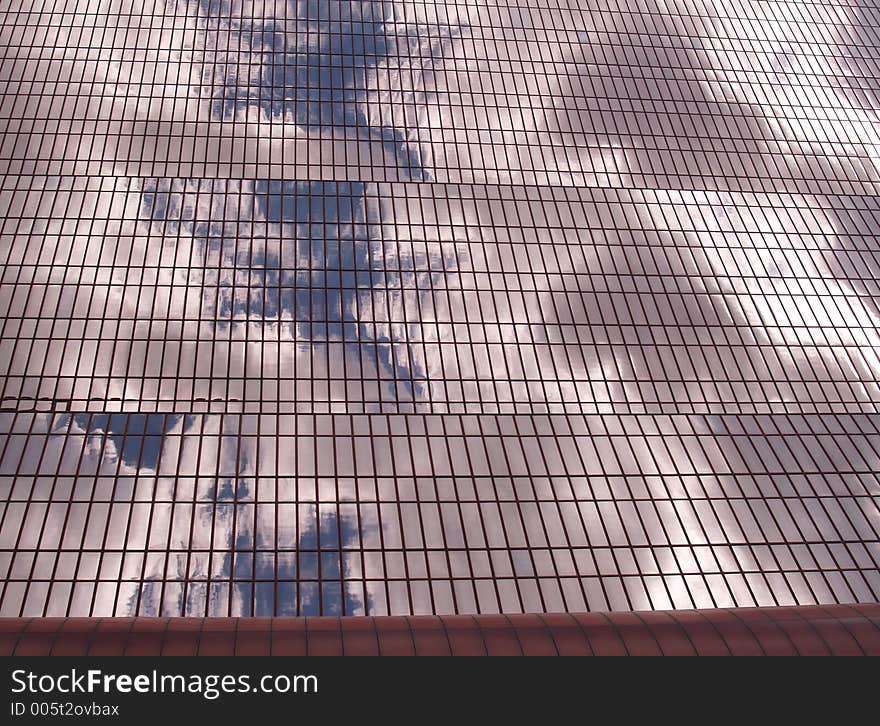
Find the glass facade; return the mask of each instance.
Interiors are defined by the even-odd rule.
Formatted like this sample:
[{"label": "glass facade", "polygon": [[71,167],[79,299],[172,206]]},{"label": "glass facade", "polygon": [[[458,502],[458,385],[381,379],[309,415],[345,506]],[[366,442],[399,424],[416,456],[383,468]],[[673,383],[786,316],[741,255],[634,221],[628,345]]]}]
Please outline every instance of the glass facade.
[{"label": "glass facade", "polygon": [[880,601],[880,30],[880,9],[872,2],[665,0],[475,0],[0,0],[0,310],[4,311],[0,349],[0,615],[325,615],[590,611]]}]

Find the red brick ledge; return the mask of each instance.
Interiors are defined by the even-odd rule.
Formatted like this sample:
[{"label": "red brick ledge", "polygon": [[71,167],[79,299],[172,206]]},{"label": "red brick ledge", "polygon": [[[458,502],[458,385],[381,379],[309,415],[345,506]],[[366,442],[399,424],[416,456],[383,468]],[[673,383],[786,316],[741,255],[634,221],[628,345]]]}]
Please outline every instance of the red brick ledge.
[{"label": "red brick ledge", "polygon": [[0,618],[0,655],[32,656],[60,655],[492,655],[880,655],[880,604],[843,605],[613,613],[501,615],[263,618]]}]

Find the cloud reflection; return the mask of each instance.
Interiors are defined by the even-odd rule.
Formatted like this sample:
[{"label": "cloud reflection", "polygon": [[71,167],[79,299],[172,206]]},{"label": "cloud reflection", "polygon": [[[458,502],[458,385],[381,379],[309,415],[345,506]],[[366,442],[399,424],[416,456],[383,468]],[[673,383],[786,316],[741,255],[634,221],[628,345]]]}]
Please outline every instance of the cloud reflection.
[{"label": "cloud reflection", "polygon": [[[1,305],[4,309],[0,545],[2,614],[383,614],[668,608],[878,600],[877,405],[877,107],[863,12],[848,7],[830,45],[802,6],[794,3],[669,13],[665,6],[624,14],[607,4],[555,8],[394,2],[147,1],[139,11],[108,1],[106,45],[86,43],[100,20],[86,13],[82,25],[5,22],[5,95]],[[68,78],[67,95],[31,92],[47,78]]]}]

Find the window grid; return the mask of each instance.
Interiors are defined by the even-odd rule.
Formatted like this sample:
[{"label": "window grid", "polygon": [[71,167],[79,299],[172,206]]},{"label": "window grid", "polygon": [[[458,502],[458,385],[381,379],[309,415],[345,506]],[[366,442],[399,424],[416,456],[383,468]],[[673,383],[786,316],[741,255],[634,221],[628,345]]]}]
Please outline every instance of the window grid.
[{"label": "window grid", "polygon": [[880,601],[880,370],[878,320],[880,16],[872,5],[858,2],[701,3],[539,2],[146,0],[138,11],[81,0],[0,1],[0,310],[0,616],[315,615],[599,611]]}]

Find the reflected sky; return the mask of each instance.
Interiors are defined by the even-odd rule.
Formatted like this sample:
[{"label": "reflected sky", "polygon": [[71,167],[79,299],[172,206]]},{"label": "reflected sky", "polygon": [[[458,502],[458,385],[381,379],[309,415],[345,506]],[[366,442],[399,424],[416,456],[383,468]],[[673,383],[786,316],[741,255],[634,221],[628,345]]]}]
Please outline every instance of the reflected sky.
[{"label": "reflected sky", "polygon": [[[237,415],[141,416],[6,414],[0,479],[6,494],[0,525],[0,566],[5,574],[3,612],[170,615],[381,614],[717,607],[873,600],[880,594],[877,496],[880,431],[876,416],[383,416],[241,416]],[[150,444],[164,430],[158,457]]]},{"label": "reflected sky", "polygon": [[[311,353],[306,369],[316,377],[393,379],[389,396],[400,403],[425,398],[426,361],[409,344],[423,340],[419,318],[403,319],[400,314],[403,290],[443,288],[444,272],[454,271],[454,261],[443,259],[440,245],[401,246],[383,236],[383,197],[362,183],[260,181],[214,186],[201,209],[196,184],[146,184],[141,217],[149,221],[149,229],[192,251],[190,258],[202,262],[216,284],[204,287],[200,295],[199,320],[213,320],[213,339],[227,340],[241,334],[272,340],[279,350],[279,361],[290,354],[294,341],[302,342],[298,350]],[[340,354],[343,373],[328,370]],[[249,355],[261,357],[265,351],[247,345]]]},{"label": "reflected sky", "polygon": [[880,142],[872,9],[787,2],[511,5],[393,1],[195,0],[76,0],[62,8],[1,2],[2,22],[0,180],[0,373],[0,614],[143,615],[394,614],[638,609],[880,600],[878,483]]},{"label": "reflected sky", "polygon": [[[419,137],[418,124],[434,81],[434,66],[460,29],[446,24],[422,22],[412,17],[412,3],[363,0],[324,3],[313,0],[272,0],[262,2],[198,0],[197,21],[209,34],[210,49],[243,54],[248,64],[227,65],[206,71],[213,116],[224,121],[249,121],[256,115],[276,124],[292,125],[307,132],[380,142],[403,180],[430,180],[427,152]],[[263,16],[250,16],[259,7]]]}]

